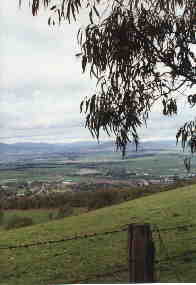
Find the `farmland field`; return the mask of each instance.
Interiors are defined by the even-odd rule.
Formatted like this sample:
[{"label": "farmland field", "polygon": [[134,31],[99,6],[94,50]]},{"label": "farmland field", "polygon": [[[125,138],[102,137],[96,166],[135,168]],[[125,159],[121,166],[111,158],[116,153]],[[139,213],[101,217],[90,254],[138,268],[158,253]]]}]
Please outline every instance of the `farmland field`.
[{"label": "farmland field", "polygon": [[[82,173],[82,169],[91,169],[95,172],[97,171],[96,177],[112,177],[113,179],[121,177],[134,179],[135,178],[158,178],[161,176],[168,176],[170,175],[187,176],[183,161],[184,157],[184,153],[159,153],[159,154],[134,158],[130,158],[123,160],[119,158],[118,160],[112,159],[114,160],[96,160],[96,155],[94,158],[91,154],[91,162],[90,160],[67,162],[60,162],[55,160],[49,163],[34,163],[33,166],[28,164],[24,164],[19,167],[13,165],[11,169],[0,169],[0,183],[2,184],[11,180],[20,181],[53,181],[61,179],[62,180],[71,180],[74,182],[85,182],[87,177],[94,177],[93,171],[92,173]],[[193,157],[191,172],[193,175],[196,171],[196,159]],[[137,177],[133,177],[133,173],[137,173]]]}]

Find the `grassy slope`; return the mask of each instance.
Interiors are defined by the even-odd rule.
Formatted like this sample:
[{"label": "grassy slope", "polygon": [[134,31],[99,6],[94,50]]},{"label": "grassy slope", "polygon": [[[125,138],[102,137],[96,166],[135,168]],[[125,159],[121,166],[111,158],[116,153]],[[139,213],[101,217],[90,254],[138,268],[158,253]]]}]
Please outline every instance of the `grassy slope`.
[{"label": "grassy slope", "polygon": [[[58,213],[58,209],[54,209],[52,208],[50,209],[39,209],[21,210],[5,210],[4,213],[4,218],[3,223],[4,224],[0,225],[0,230],[3,230],[9,219],[14,216],[25,217],[27,217],[32,218],[33,222],[33,224],[41,224],[50,221],[49,215],[52,214],[53,214],[54,218]],[[87,211],[87,209],[80,207],[82,208],[76,207],[78,208],[73,208],[73,214],[71,215],[78,215],[83,213]]]},{"label": "grassy slope", "polygon": [[[69,242],[23,249],[1,250],[0,259],[0,285],[14,285],[55,284],[75,279],[82,279],[94,274],[107,272],[126,264],[127,264],[127,232],[122,232],[117,234],[90,238],[90,239],[71,241]],[[79,216],[71,217],[61,220],[17,230],[0,232],[0,246],[5,245],[20,244],[53,239],[58,239],[77,234],[85,233],[100,232],[117,228],[124,224],[136,222],[156,224],[162,228],[184,224],[196,223],[196,185],[191,186],[157,194],[120,204],[116,206],[109,207],[90,212]],[[165,264],[161,264],[161,281],[176,281],[180,278],[187,282],[196,281],[196,275],[194,266],[196,258],[193,253],[191,259],[183,261],[181,260],[174,262],[173,266]],[[179,255],[196,249],[196,240],[188,241],[183,241],[182,239],[194,237],[196,232],[196,227],[188,231],[174,231],[162,234],[170,255]],[[99,283],[104,282],[116,282],[115,276],[110,278],[102,280],[94,280]],[[161,252],[157,249],[157,259],[161,253],[161,258],[165,257],[165,252]],[[119,282],[126,281],[127,276],[120,276]],[[180,276],[177,277],[172,268],[177,270]],[[158,239],[156,243],[158,248]]]},{"label": "grassy slope", "polygon": [[16,216],[23,217],[25,216],[26,217],[32,218],[34,224],[44,223],[48,221],[49,221],[49,214],[52,213],[56,214],[57,210],[55,209],[34,209],[30,210],[5,210],[4,213],[4,224],[6,224],[8,220],[12,217],[16,215]]}]

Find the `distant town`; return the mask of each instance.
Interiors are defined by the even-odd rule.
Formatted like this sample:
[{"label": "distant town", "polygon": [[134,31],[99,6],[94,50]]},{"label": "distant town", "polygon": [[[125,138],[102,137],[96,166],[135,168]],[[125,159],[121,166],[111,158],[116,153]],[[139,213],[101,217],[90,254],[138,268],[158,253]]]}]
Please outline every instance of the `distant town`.
[{"label": "distant town", "polygon": [[159,142],[148,142],[141,144],[139,151],[136,152],[134,146],[130,145],[127,151],[126,159],[122,160],[121,153],[114,151],[114,145],[110,142],[103,143],[98,145],[94,142],[63,145],[35,144],[16,144],[12,145],[0,144],[0,151],[1,156],[0,167],[0,197],[22,197],[29,196],[46,195],[50,193],[62,193],[68,191],[81,191],[89,189],[107,189],[119,187],[145,187],[151,185],[169,185],[183,180],[190,180],[196,176],[196,170],[194,167],[194,158],[191,170],[188,174],[183,163],[184,154],[179,147],[176,147],[175,141],[161,141]]}]

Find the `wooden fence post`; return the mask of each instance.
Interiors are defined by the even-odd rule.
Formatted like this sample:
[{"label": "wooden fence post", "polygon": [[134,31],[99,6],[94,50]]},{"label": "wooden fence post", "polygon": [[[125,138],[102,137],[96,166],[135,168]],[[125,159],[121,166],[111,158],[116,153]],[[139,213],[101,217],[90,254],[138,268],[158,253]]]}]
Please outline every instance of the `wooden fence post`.
[{"label": "wooden fence post", "polygon": [[140,225],[142,224],[130,224],[128,227],[128,255],[129,263],[128,261],[129,267],[129,283],[154,283],[154,253],[155,255],[154,245],[152,239],[152,233],[150,229],[150,225],[148,224]]}]

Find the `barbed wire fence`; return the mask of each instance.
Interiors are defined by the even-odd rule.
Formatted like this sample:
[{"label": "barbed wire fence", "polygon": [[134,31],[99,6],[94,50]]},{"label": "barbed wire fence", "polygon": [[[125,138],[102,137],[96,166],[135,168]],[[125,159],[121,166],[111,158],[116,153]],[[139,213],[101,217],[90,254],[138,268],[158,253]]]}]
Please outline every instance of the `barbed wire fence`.
[{"label": "barbed wire fence", "polygon": [[26,248],[36,246],[41,246],[49,244],[59,243],[64,242],[78,240],[94,237],[106,235],[113,234],[125,231],[127,231],[126,225],[122,226],[118,229],[108,231],[91,233],[87,233],[80,235],[75,234],[75,236],[73,236],[61,239],[53,240],[48,240],[39,242],[16,245],[11,245],[1,246],[0,244],[0,250],[7,249],[13,249]]},{"label": "barbed wire fence", "polygon": [[[194,245],[193,241],[196,241],[196,238],[191,236],[187,237],[186,235],[192,234],[196,228],[196,224],[181,224],[174,227],[159,228],[157,225],[153,225],[154,240],[156,240],[156,248],[157,252],[155,262],[157,281],[162,280],[162,281],[173,282],[168,278],[172,278],[176,282],[184,282],[184,265],[189,263],[195,259],[196,261],[196,242]],[[164,281],[161,277],[162,273],[166,273],[167,277]],[[187,282],[196,281],[196,273],[193,280],[190,280]],[[187,249],[188,245],[191,245],[191,249]],[[173,239],[171,234],[175,234]],[[170,277],[167,276],[170,271]],[[186,246],[184,247],[184,243]]]},{"label": "barbed wire fence", "polygon": [[[192,237],[180,237],[172,241],[166,242],[168,233],[175,233],[177,235],[181,233],[190,233],[196,226],[196,224],[186,224],[182,225],[178,225],[174,227],[160,228],[156,225],[148,225],[151,229],[153,242],[155,249],[155,255],[152,260],[153,264],[149,267],[154,269],[154,281],[160,281],[162,272],[169,268],[177,282],[183,282],[183,273],[176,264],[176,262],[186,263],[195,258],[196,261],[196,243],[194,248],[185,251],[180,254],[174,254],[168,250],[168,243],[172,244],[172,243],[176,244],[180,242],[192,242],[196,241],[196,238]],[[46,246],[50,246],[61,245],[67,242],[74,242],[82,240],[87,240],[92,238],[96,239],[102,236],[109,236],[122,233],[123,232],[128,232],[129,224],[123,224],[116,229],[108,230],[109,231],[91,233],[77,234],[60,239],[40,241],[29,243],[0,245],[0,252],[7,250],[11,251],[16,250],[18,251],[28,249],[40,248],[40,250]],[[71,284],[78,283],[87,283],[94,281],[111,277],[113,281],[118,283],[123,281],[122,278],[128,279],[128,272],[129,274],[129,282],[131,282],[130,277],[130,271],[133,275],[133,268],[131,264],[134,264],[134,270],[139,271],[135,267],[137,266],[138,258],[136,251],[135,255],[127,256],[128,262],[124,264],[118,264],[115,266],[111,266],[109,271],[105,271],[101,273],[91,274],[82,278],[69,278],[63,282]],[[59,256],[66,259],[66,252],[61,252],[59,253],[55,253],[55,256]],[[28,270],[23,269],[21,274],[28,274]],[[142,242],[143,237],[139,237],[139,242]],[[55,283],[45,283],[48,285],[52,285]],[[126,274],[126,277],[121,277],[122,274]],[[133,224],[133,226],[138,226],[137,224]],[[133,248],[131,252],[135,252]]]}]

